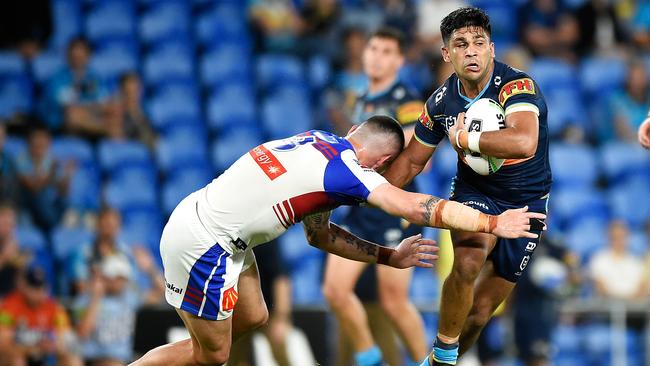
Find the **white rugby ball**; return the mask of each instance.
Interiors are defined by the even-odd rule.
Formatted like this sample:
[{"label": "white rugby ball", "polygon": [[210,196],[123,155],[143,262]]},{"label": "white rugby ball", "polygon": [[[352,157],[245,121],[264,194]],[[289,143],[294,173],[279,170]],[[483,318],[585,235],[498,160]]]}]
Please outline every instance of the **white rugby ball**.
[{"label": "white rugby ball", "polygon": [[[467,111],[465,115],[465,130],[469,132],[482,132],[499,130],[505,128],[505,112],[499,103],[489,98],[482,98],[472,104]],[[481,175],[489,175],[499,170],[504,163],[505,159],[491,157],[481,153],[477,153],[466,150],[462,158],[465,163],[477,173]]]}]

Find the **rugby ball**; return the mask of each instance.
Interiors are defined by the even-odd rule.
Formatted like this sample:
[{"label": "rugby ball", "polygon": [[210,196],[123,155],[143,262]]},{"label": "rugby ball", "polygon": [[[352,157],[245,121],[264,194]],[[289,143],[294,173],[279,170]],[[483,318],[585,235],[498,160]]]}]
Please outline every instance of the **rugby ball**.
[{"label": "rugby ball", "polygon": [[[501,130],[505,128],[505,112],[499,103],[489,98],[482,98],[472,104],[467,111],[465,115],[465,130],[469,132],[480,132]],[[505,159],[491,157],[484,154],[472,152],[465,149],[462,159],[472,170],[481,175],[489,175],[499,170],[504,163]]]}]

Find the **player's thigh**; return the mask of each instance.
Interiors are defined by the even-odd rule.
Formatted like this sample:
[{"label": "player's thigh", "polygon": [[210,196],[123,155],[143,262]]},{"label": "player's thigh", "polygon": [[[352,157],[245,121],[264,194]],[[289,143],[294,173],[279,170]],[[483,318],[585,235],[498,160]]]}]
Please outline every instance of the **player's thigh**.
[{"label": "player's thigh", "polygon": [[268,310],[262,292],[260,284],[260,279],[255,257],[252,251],[246,252],[246,259],[244,260],[243,271],[239,276],[238,285],[238,289],[239,295],[234,309],[233,322],[233,326],[236,332],[243,329],[261,325],[268,319]]},{"label": "player's thigh", "polygon": [[367,263],[355,261],[332,254],[327,254],[323,286],[326,293],[333,290],[334,288],[338,291],[352,292],[361,274],[366,267]]},{"label": "player's thigh", "polygon": [[194,350],[195,353],[228,353],[231,345],[232,321],[232,316],[222,320],[210,320],[199,317],[184,310],[175,309],[183,321],[191,336]]},{"label": "player's thigh", "polygon": [[403,269],[399,269],[383,265],[377,265],[376,268],[378,288],[379,297],[382,302],[385,300],[401,300],[408,299],[408,295],[413,272],[413,268]]}]

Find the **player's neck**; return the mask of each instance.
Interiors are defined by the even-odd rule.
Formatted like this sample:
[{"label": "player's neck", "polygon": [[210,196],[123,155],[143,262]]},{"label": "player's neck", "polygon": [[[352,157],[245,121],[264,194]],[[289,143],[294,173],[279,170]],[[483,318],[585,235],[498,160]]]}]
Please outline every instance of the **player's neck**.
[{"label": "player's neck", "polygon": [[375,79],[369,78],[369,86],[368,90],[370,94],[375,94],[387,90],[390,86],[394,84],[397,79],[397,74],[392,76],[379,79]]},{"label": "player's neck", "polygon": [[458,77],[461,85],[461,93],[468,98],[473,99],[477,97],[481,92],[490,80],[493,73],[494,63],[492,62],[489,68],[485,74],[480,80],[476,81],[471,81]]}]

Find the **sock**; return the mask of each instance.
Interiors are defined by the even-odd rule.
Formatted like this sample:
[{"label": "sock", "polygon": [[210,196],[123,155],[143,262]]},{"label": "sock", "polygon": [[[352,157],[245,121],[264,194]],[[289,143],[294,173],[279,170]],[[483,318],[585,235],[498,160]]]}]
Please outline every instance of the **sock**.
[{"label": "sock", "polygon": [[458,342],[451,344],[447,344],[443,342],[437,337],[434,343],[433,352],[433,357],[434,361],[444,364],[452,365],[456,365],[458,356],[459,346]]},{"label": "sock", "polygon": [[356,353],[354,357],[357,366],[380,366],[382,361],[382,354],[380,350],[377,346],[372,346],[372,347],[364,351]]}]

